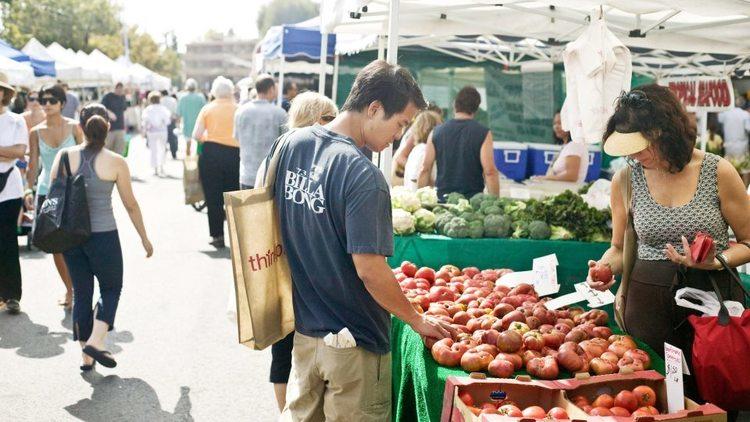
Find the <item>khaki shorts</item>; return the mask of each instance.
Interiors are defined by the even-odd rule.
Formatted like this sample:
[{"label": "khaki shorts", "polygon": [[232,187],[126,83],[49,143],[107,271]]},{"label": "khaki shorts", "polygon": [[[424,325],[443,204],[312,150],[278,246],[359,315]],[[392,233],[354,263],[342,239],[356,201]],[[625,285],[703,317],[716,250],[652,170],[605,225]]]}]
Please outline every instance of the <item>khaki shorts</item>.
[{"label": "khaki shorts", "polygon": [[105,141],[105,148],[109,149],[109,150],[121,155],[124,153],[125,147],[125,138],[124,140],[125,130],[113,130],[109,132]]},{"label": "khaki shorts", "polygon": [[279,421],[369,421],[386,422],[391,420],[391,354],[379,355],[365,350],[360,347],[341,349],[326,346],[322,338],[308,337],[295,331],[292,361],[292,369],[287,389],[286,406],[280,417]]}]

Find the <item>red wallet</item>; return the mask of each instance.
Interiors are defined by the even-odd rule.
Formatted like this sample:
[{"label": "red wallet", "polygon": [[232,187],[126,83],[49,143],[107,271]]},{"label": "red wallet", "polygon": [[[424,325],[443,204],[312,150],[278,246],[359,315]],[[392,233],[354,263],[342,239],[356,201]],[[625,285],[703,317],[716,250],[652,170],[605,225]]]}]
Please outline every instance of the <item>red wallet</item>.
[{"label": "red wallet", "polygon": [[692,260],[696,263],[700,263],[704,262],[707,258],[710,251],[714,245],[714,241],[711,236],[705,233],[700,232],[696,234],[695,238],[690,247],[690,252]]}]

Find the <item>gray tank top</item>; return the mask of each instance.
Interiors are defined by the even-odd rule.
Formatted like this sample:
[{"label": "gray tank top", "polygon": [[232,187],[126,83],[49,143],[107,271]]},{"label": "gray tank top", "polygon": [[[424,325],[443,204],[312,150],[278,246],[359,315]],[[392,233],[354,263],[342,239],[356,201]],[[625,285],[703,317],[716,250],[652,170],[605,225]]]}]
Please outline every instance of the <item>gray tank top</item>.
[{"label": "gray tank top", "polygon": [[689,203],[679,207],[665,207],[654,200],[648,188],[643,168],[639,163],[635,164],[631,173],[633,222],[638,239],[638,258],[644,260],[668,260],[665,251],[667,242],[671,244],[683,255],[681,236],[685,236],[691,242],[697,233],[702,232],[711,235],[715,242],[717,253],[722,252],[728,248],[728,225],[721,212],[718,190],[717,169],[720,157],[707,152],[700,166],[698,186],[695,194]]},{"label": "gray tank top", "polygon": [[115,181],[106,181],[99,178],[94,169],[94,163],[99,151],[92,151],[85,148],[81,150],[81,163],[76,173],[84,176],[86,183],[86,192],[90,216],[91,228],[91,232],[106,232],[116,230],[117,228],[113,213],[111,197]]}]

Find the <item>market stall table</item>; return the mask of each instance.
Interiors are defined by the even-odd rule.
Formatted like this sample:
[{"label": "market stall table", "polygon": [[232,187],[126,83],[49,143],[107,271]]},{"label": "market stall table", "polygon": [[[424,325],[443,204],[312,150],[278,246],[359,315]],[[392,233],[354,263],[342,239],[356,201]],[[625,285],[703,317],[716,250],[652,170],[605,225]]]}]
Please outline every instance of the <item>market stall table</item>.
[{"label": "market stall table", "polygon": [[428,266],[436,269],[446,264],[456,265],[460,268],[474,266],[482,269],[491,268],[509,268],[517,271],[532,270],[532,259],[555,253],[559,263],[557,269],[558,282],[561,286],[559,295],[574,292],[574,284],[586,281],[588,260],[598,260],[609,247],[610,243],[592,243],[586,242],[496,238],[470,239],[454,239],[443,236],[422,234],[409,236],[394,236],[394,254],[388,261],[391,267],[397,267],[404,261],[408,260],[419,266]]}]

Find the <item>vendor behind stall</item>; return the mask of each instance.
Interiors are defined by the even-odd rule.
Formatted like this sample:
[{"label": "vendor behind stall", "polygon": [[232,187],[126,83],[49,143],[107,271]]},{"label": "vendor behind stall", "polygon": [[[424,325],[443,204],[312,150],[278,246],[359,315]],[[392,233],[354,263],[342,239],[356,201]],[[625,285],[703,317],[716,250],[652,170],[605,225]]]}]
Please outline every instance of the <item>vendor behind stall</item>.
[{"label": "vendor behind stall", "polygon": [[564,146],[560,153],[548,170],[546,175],[537,177],[535,179],[583,183],[587,174],[589,162],[588,157],[588,149],[586,143],[575,142],[571,142],[570,136],[570,132],[564,131],[562,127],[560,112],[555,114],[553,121],[553,131],[556,143]]},{"label": "vendor behind stall", "polygon": [[430,185],[432,166],[437,163],[436,185],[439,199],[449,193],[457,192],[469,197],[486,189],[489,194],[499,195],[499,181],[497,169],[495,165],[492,134],[488,129],[473,119],[481,102],[481,96],[474,86],[466,86],[459,91],[454,101],[454,118],[436,127],[428,138],[424,159],[418,182],[419,188]]},{"label": "vendor behind stall", "polygon": [[[598,262],[611,266],[613,273],[620,274],[626,266],[624,236],[630,212],[637,240],[636,256],[630,275],[624,303],[624,330],[642,340],[661,355],[667,342],[683,350],[684,356],[690,356],[694,333],[691,325],[685,321],[687,310],[675,305],[675,289],[689,287],[712,291],[709,275],[715,277],[724,299],[742,301],[741,289],[733,282],[716,257],[722,255],[732,268],[750,262],[750,249],[742,243],[730,245],[728,231],[730,226],[740,242],[750,240],[750,203],[740,176],[729,162],[716,155],[695,149],[695,131],[683,106],[668,88],[657,85],[646,85],[633,90],[621,97],[604,135],[604,151],[609,155],[627,157],[630,165],[616,174],[612,182],[611,202],[613,231],[611,246]],[[708,233],[716,242],[715,249],[704,262],[694,262],[688,252],[689,244],[698,232]],[[700,399],[693,378],[685,376],[686,397]],[[607,290],[614,282],[614,278],[608,283],[593,281],[589,276],[589,285],[600,290]],[[622,195],[629,188],[631,193],[627,202]],[[591,268],[598,263],[590,261]]]}]

